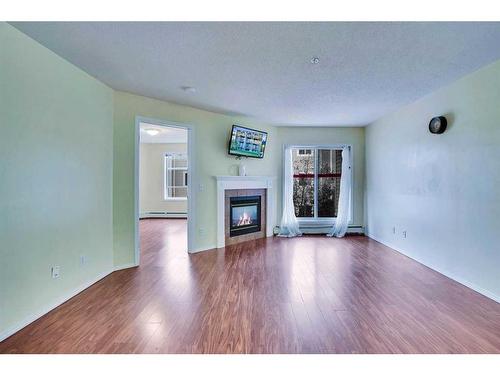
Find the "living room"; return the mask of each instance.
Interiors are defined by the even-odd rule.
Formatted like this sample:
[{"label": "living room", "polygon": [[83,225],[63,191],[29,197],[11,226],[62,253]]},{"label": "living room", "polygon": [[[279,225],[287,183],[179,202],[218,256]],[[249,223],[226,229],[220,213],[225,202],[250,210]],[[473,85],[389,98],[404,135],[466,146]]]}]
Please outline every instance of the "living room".
[{"label": "living room", "polygon": [[500,22],[90,22],[6,22],[0,22],[0,71],[2,126],[0,175],[2,179],[0,353],[297,354],[496,354],[500,353],[500,257],[496,237],[500,215],[499,208]]}]

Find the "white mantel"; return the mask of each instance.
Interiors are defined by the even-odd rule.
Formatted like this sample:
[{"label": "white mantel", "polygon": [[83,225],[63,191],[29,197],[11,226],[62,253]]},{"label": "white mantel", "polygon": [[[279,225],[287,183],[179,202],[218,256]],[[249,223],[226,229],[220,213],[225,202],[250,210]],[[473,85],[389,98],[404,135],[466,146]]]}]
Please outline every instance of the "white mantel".
[{"label": "white mantel", "polygon": [[221,248],[225,246],[225,190],[236,189],[267,189],[266,196],[266,236],[269,237],[273,235],[273,228],[275,224],[276,206],[275,188],[276,178],[275,176],[215,176],[217,183],[217,247]]}]

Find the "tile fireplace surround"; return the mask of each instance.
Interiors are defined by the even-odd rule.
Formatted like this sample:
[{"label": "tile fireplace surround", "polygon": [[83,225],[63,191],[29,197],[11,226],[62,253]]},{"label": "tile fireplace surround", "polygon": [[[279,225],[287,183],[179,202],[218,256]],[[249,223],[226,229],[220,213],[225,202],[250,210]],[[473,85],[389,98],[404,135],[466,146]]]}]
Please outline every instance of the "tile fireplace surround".
[{"label": "tile fireplace surround", "polygon": [[[266,237],[266,201],[267,189],[227,189],[225,192],[225,211],[224,209],[225,243],[226,246]],[[256,219],[258,223],[259,228],[253,228],[253,232],[236,235],[235,234],[231,235],[231,200],[237,198],[259,198],[258,211]]]},{"label": "tile fireplace surround", "polygon": [[[273,228],[276,223],[275,181],[277,177],[269,176],[215,176],[217,183],[217,247],[222,249],[226,244],[226,223],[229,227],[228,219],[226,217],[226,197],[235,193],[234,190],[245,190],[254,191],[261,189],[265,198],[262,203],[264,207],[261,208],[265,214],[265,230],[263,234],[268,237],[273,235]],[[233,191],[226,194],[228,190]],[[235,243],[240,241],[233,241]],[[242,191],[241,194],[245,193]]]}]

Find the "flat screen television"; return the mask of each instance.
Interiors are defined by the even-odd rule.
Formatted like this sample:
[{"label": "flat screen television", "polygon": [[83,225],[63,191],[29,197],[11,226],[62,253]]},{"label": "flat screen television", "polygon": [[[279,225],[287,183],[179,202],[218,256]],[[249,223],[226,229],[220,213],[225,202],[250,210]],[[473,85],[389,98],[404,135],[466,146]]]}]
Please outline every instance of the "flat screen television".
[{"label": "flat screen television", "polygon": [[229,145],[228,153],[231,155],[248,157],[259,158],[263,158],[267,140],[267,132],[260,131],[236,125],[233,125]]}]

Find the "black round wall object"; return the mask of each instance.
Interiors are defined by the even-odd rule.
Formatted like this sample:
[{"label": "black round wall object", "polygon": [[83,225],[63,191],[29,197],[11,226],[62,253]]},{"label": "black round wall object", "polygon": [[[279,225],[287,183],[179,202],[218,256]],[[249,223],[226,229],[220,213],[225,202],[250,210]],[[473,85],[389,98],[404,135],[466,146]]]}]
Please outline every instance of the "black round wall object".
[{"label": "black round wall object", "polygon": [[443,116],[440,116],[432,118],[429,124],[429,131],[433,134],[443,134],[446,129],[447,125],[447,121],[445,117]]}]

